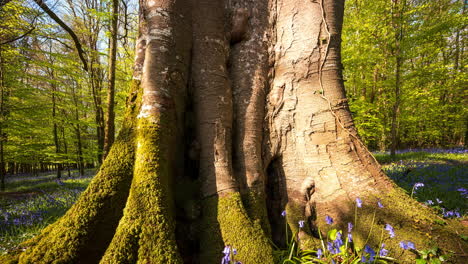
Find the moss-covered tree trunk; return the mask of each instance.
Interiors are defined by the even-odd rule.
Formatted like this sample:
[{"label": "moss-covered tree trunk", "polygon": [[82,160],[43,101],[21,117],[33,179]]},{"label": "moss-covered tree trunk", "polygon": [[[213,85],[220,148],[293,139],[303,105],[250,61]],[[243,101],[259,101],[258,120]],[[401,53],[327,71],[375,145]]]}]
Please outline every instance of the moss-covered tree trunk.
[{"label": "moss-covered tree trunk", "polygon": [[[403,240],[412,240],[420,250],[436,243],[442,250],[454,252],[453,262],[462,263],[468,245],[457,236],[467,230],[454,221],[443,227],[434,223],[435,214],[406,195],[383,174],[378,164],[359,139],[348,108],[341,73],[340,38],[344,0],[160,0],[141,0],[139,34],[135,63],[134,85],[128,100],[126,121],[100,171],[76,204],[58,221],[44,230],[42,234],[22,245],[24,252],[20,251],[2,258],[21,263],[220,263],[223,247],[228,245],[238,250],[237,260],[243,263],[274,263],[272,240],[280,243],[284,238],[284,225],[286,220],[290,230],[299,234],[301,248],[317,247],[317,230],[326,231],[325,216],[332,216],[342,230],[351,221],[355,227],[353,234],[356,245],[362,248],[365,243],[374,247],[379,244],[385,223],[395,228],[395,238],[384,238],[388,249],[403,262],[412,262],[414,255],[399,248],[398,243]],[[355,218],[355,198],[360,198],[365,202]],[[305,221],[305,228],[298,229],[298,221]],[[378,199],[386,207],[377,208]],[[286,209],[286,219],[279,216]]]}]

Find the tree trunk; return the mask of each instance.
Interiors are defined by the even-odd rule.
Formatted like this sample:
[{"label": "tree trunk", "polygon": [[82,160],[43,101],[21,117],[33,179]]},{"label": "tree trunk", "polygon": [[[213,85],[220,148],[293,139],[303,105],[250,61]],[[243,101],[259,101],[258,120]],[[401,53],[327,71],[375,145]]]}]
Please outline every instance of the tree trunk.
[{"label": "tree trunk", "polygon": [[[298,242],[302,248],[318,249],[318,232],[329,229],[325,222],[325,215],[333,217],[338,227],[344,230],[347,222],[354,222],[354,244],[361,249],[367,243],[375,247],[379,242],[385,224],[393,224],[397,238],[393,239],[384,238],[388,248],[404,263],[414,262],[414,255],[398,247],[399,240],[412,240],[418,249],[429,248],[428,236],[436,238],[439,249],[456,251],[453,261],[461,263],[468,246],[457,235],[464,227],[450,219],[445,227],[433,223],[438,216],[406,195],[383,174],[379,165],[359,139],[349,111],[343,86],[340,47],[344,0],[258,0],[244,1],[140,0],[139,36],[135,62],[134,84],[128,100],[127,115],[124,126],[99,172],[83,195],[64,217],[44,230],[39,236],[23,244],[23,251],[3,258],[15,258],[23,263],[220,263],[223,246],[228,245],[237,249],[236,259],[244,263],[274,263],[273,250],[268,238],[278,241],[284,240],[284,220],[279,214],[286,209],[286,220],[290,230],[298,233]],[[189,156],[196,165],[179,168],[184,155]],[[354,200],[359,197],[365,202],[356,218]],[[186,111],[186,103],[194,108],[195,120]],[[377,213],[375,204],[379,199],[386,206]],[[190,145],[185,155],[179,150],[184,143]],[[197,193],[190,198],[188,185]],[[297,222],[304,220],[306,226],[300,229]],[[195,132],[184,131],[184,127],[193,127]],[[195,249],[186,249],[193,240]],[[194,138],[192,143],[181,137]]]},{"label": "tree trunk", "polygon": [[5,168],[5,164],[4,160],[5,160],[4,146],[6,139],[6,133],[4,130],[6,116],[5,111],[5,96],[4,75],[2,50],[0,46],[0,191],[5,191],[5,175],[6,173]]},{"label": "tree trunk", "polygon": [[119,0],[113,0],[112,3],[111,33],[109,41],[109,62],[108,81],[107,106],[106,120],[104,140],[103,159],[105,159],[110,148],[114,141],[115,135],[115,113],[114,109],[115,85],[116,61],[117,49],[117,34],[118,16],[119,12],[118,10],[119,4]]}]

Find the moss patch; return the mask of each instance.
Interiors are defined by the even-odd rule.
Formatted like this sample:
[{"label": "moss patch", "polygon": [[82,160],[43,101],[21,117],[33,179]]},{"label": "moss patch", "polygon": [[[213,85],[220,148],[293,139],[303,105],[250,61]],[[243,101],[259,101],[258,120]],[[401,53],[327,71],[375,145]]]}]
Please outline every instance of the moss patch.
[{"label": "moss patch", "polygon": [[134,176],[128,200],[124,212],[124,216],[121,220],[115,236],[100,263],[182,263],[175,241],[175,225],[173,214],[172,195],[169,191],[169,182],[172,152],[170,150],[175,133],[170,128],[174,128],[170,121],[162,124],[153,123],[141,117],[138,122],[137,146]]},{"label": "moss patch", "polygon": [[274,263],[272,247],[261,227],[259,223],[252,222],[249,218],[243,206],[240,194],[236,192],[222,197],[211,197],[206,199],[203,203],[203,216],[201,248],[202,250],[201,259],[201,263],[217,263],[221,261],[223,246],[228,245],[238,250],[238,254],[236,260],[246,263]]}]

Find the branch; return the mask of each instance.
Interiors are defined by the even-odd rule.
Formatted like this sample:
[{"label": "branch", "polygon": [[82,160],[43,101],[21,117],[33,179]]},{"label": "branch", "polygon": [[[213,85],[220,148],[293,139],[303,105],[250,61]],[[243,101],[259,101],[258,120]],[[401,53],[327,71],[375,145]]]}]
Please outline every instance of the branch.
[{"label": "branch", "polygon": [[74,32],[51,10],[49,8],[44,2],[43,0],[34,0],[45,13],[46,13],[58,24],[71,36],[75,44],[75,46],[78,52],[78,54],[83,64],[84,71],[88,71],[88,68],[86,60],[84,56],[84,52],[82,48],[81,44],[78,38]]},{"label": "branch", "polygon": [[21,35],[12,39],[5,41],[0,43],[0,45],[4,45],[15,41],[20,39],[26,36],[32,32],[35,28],[35,26],[32,26],[32,28],[28,30],[28,31]]}]

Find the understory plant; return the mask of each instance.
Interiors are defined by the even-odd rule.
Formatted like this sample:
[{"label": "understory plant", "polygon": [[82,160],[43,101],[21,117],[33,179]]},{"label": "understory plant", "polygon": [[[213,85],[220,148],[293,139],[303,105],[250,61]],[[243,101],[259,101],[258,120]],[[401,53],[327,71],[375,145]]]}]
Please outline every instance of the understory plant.
[{"label": "understory plant", "polygon": [[[319,263],[331,263],[335,264],[340,263],[347,263],[351,264],[360,263],[393,263],[398,262],[398,259],[389,256],[390,251],[386,248],[385,241],[395,237],[395,232],[392,226],[387,223],[381,228],[381,232],[379,244],[375,248],[367,244],[371,235],[377,210],[377,208],[374,212],[368,235],[363,247],[358,247],[353,240],[353,233],[354,223],[348,222],[346,233],[333,227],[333,218],[327,215],[324,219],[330,228],[324,237],[320,229],[318,231],[320,239],[320,247],[316,249],[301,249],[297,246],[298,242],[298,230],[287,243],[287,248],[282,250],[278,249],[276,252],[279,264]],[[422,258],[424,251],[417,251],[414,243],[410,241],[401,241],[400,245],[403,249],[412,251]],[[356,198],[354,222],[356,224],[358,217],[358,208],[362,208],[363,202],[360,198]],[[304,221],[298,221],[299,231],[304,225]],[[383,208],[384,206],[379,200],[377,203],[378,208]],[[285,211],[281,214],[285,216]],[[437,263],[435,262],[426,262],[429,263]],[[429,254],[425,254],[426,258]]]}]

